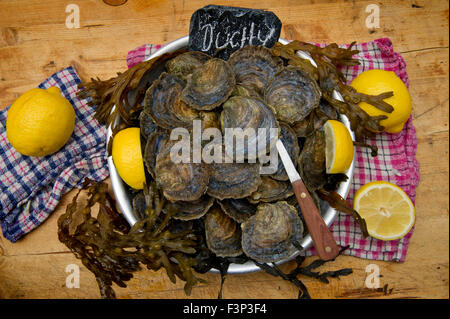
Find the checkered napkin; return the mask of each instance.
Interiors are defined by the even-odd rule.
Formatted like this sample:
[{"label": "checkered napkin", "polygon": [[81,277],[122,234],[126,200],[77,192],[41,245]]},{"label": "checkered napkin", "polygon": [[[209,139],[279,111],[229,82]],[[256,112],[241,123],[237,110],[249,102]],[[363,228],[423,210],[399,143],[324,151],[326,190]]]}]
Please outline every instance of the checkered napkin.
[{"label": "checkered napkin", "polygon": [[105,179],[109,174],[107,167],[106,144],[106,129],[93,118],[94,109],[87,105],[87,100],[81,100],[76,97],[77,87],[80,79],[72,66],[53,74],[38,86],[44,89],[54,86],[59,87],[63,95],[70,101],[74,108],[76,116],[74,132],[65,146],[56,153],[43,157],[34,157],[24,156],[17,152],[8,142],[6,132],[6,120],[8,108],[0,111],[0,221],[4,237],[11,241],[15,242],[45,221],[60,201],[62,196],[75,187],[80,187],[85,177],[98,181]]},{"label": "checkered napkin", "polygon": [[[419,166],[415,157],[417,146],[417,142],[415,129],[410,118],[401,133],[396,134],[382,133],[367,142],[378,147],[378,157],[371,157],[369,149],[357,147],[356,154],[354,175],[347,199],[349,203],[353,203],[353,198],[357,190],[367,182],[381,180],[392,182],[400,187],[409,195],[413,202],[415,201],[415,190],[419,182]],[[382,241],[369,237],[364,239],[359,227],[349,215],[339,213],[332,225],[331,229],[337,242],[341,246],[350,246],[344,253],[345,254],[367,259],[391,261],[405,261],[409,242],[414,228],[402,239],[391,241]],[[400,54],[394,52],[392,42],[387,37],[369,42],[356,45],[355,49],[361,51],[356,57],[361,61],[361,65],[341,69],[349,83],[361,72],[371,69],[381,69],[394,71],[404,82],[408,86],[408,77],[406,71],[406,64]],[[128,68],[136,65],[156,51],[161,45],[146,44],[129,52],[127,58]],[[313,247],[306,251],[306,256],[315,254]],[[349,45],[342,45],[343,48]]]}]

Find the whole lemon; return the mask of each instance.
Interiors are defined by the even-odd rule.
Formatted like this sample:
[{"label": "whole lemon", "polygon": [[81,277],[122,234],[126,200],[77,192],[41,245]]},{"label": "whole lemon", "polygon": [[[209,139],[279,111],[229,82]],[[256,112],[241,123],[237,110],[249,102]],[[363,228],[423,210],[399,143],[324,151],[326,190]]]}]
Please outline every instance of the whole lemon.
[{"label": "whole lemon", "polygon": [[119,175],[127,185],[135,189],[143,189],[145,181],[145,173],[143,160],[142,156],[140,136],[140,129],[137,127],[130,127],[120,131],[113,137],[112,148],[112,158]]},{"label": "whole lemon", "polygon": [[29,156],[45,156],[53,153],[57,151],[67,143],[73,132],[75,124],[75,112],[70,102],[60,94],[59,88],[55,87],[51,87],[47,89],[34,88],[21,95],[11,106],[7,114],[6,127],[7,137],[10,143],[19,153]]},{"label": "whole lemon", "polygon": [[401,79],[392,71],[374,69],[372,70],[364,71],[355,78],[351,84],[358,92],[370,95],[377,95],[385,92],[392,91],[394,96],[383,100],[387,103],[391,105],[394,109],[392,113],[387,113],[378,109],[371,105],[364,102],[359,103],[360,107],[371,116],[386,115],[388,118],[379,122],[380,124],[385,127],[385,131],[391,133],[397,133],[401,132],[405,123],[409,119],[412,109],[412,104],[411,97],[407,88]]}]

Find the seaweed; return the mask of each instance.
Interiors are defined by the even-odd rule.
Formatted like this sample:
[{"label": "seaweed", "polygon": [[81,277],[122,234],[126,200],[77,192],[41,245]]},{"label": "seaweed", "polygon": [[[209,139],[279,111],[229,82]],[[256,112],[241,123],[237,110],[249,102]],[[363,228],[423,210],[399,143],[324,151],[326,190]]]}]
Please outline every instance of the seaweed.
[{"label": "seaweed", "polygon": [[369,235],[367,228],[366,221],[361,217],[357,211],[350,207],[346,200],[339,195],[336,191],[329,191],[323,188],[318,190],[317,191],[319,197],[329,203],[330,206],[339,211],[346,214],[352,216],[355,221],[359,224],[361,230],[364,237],[368,237]]},{"label": "seaweed", "polygon": [[243,254],[239,256],[233,257],[218,257],[207,247],[206,242],[205,228],[204,224],[203,219],[196,219],[198,220],[193,220],[194,224],[194,228],[198,237],[198,247],[197,252],[195,256],[197,263],[193,267],[194,270],[199,273],[205,273],[209,271],[214,268],[218,270],[221,278],[220,287],[218,295],[218,299],[222,299],[222,295],[223,287],[228,271],[230,264],[234,263],[237,264],[242,264],[251,259]]},{"label": "seaweed", "polygon": [[[177,227],[177,221],[171,218],[172,213],[165,214],[161,212],[162,206],[161,195],[153,183],[147,196],[150,203],[146,210],[147,217],[137,223],[130,229],[125,229],[121,215],[115,207],[106,183],[102,182],[97,183],[87,178],[82,187],[67,207],[65,213],[58,218],[58,237],[95,276],[102,298],[115,298],[115,293],[112,287],[113,282],[121,287],[126,287],[126,282],[133,278],[133,273],[141,269],[141,264],[154,271],[164,268],[171,281],[175,283],[177,277],[186,282],[184,288],[186,294],[190,295],[192,287],[201,280],[195,277],[193,271],[196,261],[193,256],[196,252],[197,243],[195,231],[188,227]],[[80,193],[83,189],[87,190],[88,197],[86,205],[80,207],[78,199]],[[91,209],[96,204],[100,205],[96,218],[91,213]]]},{"label": "seaweed", "polygon": [[[328,278],[339,278],[341,276],[347,276],[353,273],[353,271],[350,267],[332,271],[328,271],[321,273],[313,270],[323,265],[328,262],[334,261],[337,257],[334,259],[326,261],[319,259],[314,260],[308,266],[303,266],[306,257],[302,255],[298,255],[295,259],[296,267],[288,273],[284,273],[274,262],[270,265],[266,263],[259,263],[253,260],[256,265],[269,274],[276,277],[280,276],[284,280],[291,282],[299,289],[298,299],[311,299],[311,297],[306,286],[297,276],[302,275],[317,279],[327,285],[329,282]],[[338,256],[342,254],[349,246],[341,248]]]},{"label": "seaweed", "polygon": [[117,73],[117,76],[107,80],[103,80],[91,78],[91,82],[81,82],[78,86],[79,90],[77,96],[83,99],[89,97],[88,105],[96,108],[94,117],[102,124],[111,125],[118,115],[125,125],[131,125],[138,121],[138,117],[142,109],[142,104],[145,94],[147,88],[151,82],[158,77],[167,60],[185,51],[186,50],[178,50],[172,53],[167,53],[140,63],[130,68],[122,73]]},{"label": "seaweed", "polygon": [[[393,112],[393,107],[383,100],[392,96],[394,92],[387,92],[374,96],[361,93],[345,83],[345,77],[338,68],[340,66],[351,66],[361,64],[358,60],[352,57],[360,51],[352,49],[354,42],[347,48],[340,48],[337,44],[333,43],[324,47],[320,47],[312,44],[299,41],[293,41],[288,44],[284,45],[276,43],[272,50],[273,54],[284,58],[288,64],[297,66],[309,73],[317,80],[322,91],[322,97],[341,114],[346,115],[349,119],[351,128],[355,133],[356,141],[361,142],[367,137],[372,137],[377,133],[383,132],[384,128],[379,122],[388,117],[384,115],[371,116],[358,106],[359,102],[365,102],[387,113]],[[298,51],[307,52],[316,63],[318,68],[314,68],[308,60],[302,58],[297,55]],[[333,95],[333,91],[339,91],[345,101],[336,100]]]}]

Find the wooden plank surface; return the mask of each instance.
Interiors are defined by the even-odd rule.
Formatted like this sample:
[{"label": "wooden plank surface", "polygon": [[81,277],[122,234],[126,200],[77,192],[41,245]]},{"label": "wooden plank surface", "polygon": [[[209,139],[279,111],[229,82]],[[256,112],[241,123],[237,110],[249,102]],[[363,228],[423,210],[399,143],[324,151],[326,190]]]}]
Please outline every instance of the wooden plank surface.
[{"label": "wooden plank surface", "polygon": [[[406,61],[413,104],[413,122],[417,130],[418,146],[417,156],[420,166],[421,181],[417,190],[416,209],[416,224],[406,261],[402,263],[372,261],[343,256],[321,270],[351,267],[355,273],[339,280],[332,279],[328,285],[304,277],[304,281],[313,298],[449,298],[449,164],[448,120],[449,116],[449,57],[448,36],[449,8],[448,1],[353,1],[235,0],[214,3],[272,10],[283,22],[282,37],[314,42],[337,43],[361,42],[387,36],[393,41],[394,49],[402,54]],[[6,107],[27,89],[34,87],[51,74],[68,65],[74,65],[82,78],[86,80],[92,77],[108,78],[126,69],[126,56],[128,51],[145,43],[167,43],[188,33],[190,17],[195,10],[210,3],[209,1],[131,0],[121,7],[109,7],[100,0],[78,0],[81,24],[79,29],[66,29],[66,1],[1,0],[0,5],[0,108]],[[15,244],[10,243],[0,235],[0,298],[99,298],[99,292],[93,275],[58,241],[56,221],[74,195],[73,191],[65,196],[55,211],[43,225]],[[297,298],[297,291],[293,285],[262,272],[228,276],[223,291],[224,298]],[[114,287],[119,298],[185,298],[182,281],[172,285],[163,271],[155,272],[146,270],[138,272],[125,288]],[[190,298],[217,298],[220,276],[213,274],[200,275],[208,282],[194,288]],[[380,266],[381,286],[387,285],[393,291],[389,294],[365,287],[366,267],[369,263]],[[380,7],[380,29],[368,30],[365,25],[367,5],[375,3]],[[67,275],[66,268],[70,264],[80,265],[80,288],[67,288],[65,284]],[[293,263],[282,265],[283,270],[292,269]]]}]

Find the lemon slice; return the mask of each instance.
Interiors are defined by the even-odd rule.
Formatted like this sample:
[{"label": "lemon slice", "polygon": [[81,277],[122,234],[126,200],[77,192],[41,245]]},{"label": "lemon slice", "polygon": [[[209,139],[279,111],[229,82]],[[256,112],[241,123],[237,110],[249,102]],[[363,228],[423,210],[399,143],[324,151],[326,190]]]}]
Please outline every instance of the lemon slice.
[{"label": "lemon slice", "polygon": [[399,187],[391,183],[383,181],[377,181],[368,183],[361,187],[355,195],[354,202],[354,208],[366,222],[369,234],[372,237],[383,240],[393,240],[402,238],[410,231],[415,222],[415,209],[411,200],[405,192]]},{"label": "lemon slice", "polygon": [[353,160],[354,150],[353,141],[349,131],[343,123],[335,120],[328,120],[324,125],[324,129],[326,144],[325,154],[326,156],[326,171],[328,174],[343,173],[348,170]]}]

